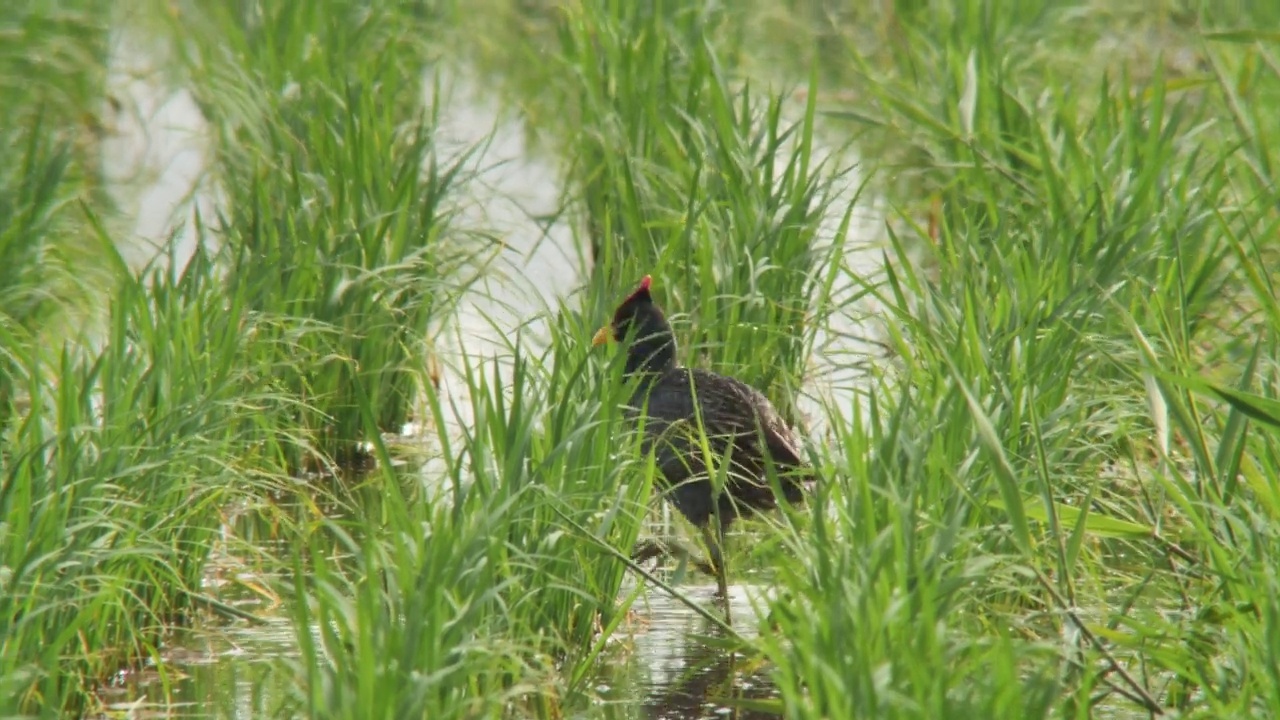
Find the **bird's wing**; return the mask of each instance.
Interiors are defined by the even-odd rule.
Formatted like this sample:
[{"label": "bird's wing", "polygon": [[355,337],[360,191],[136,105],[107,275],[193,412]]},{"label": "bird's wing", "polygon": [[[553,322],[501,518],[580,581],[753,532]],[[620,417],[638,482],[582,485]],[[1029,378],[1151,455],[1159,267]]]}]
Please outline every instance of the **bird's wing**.
[{"label": "bird's wing", "polygon": [[780,470],[803,465],[799,445],[793,433],[762,393],[750,386],[735,379],[697,370],[691,372],[695,393],[700,401],[700,412],[708,437],[732,437],[734,443],[740,450],[755,451],[761,456],[759,442],[762,434],[769,455]]}]

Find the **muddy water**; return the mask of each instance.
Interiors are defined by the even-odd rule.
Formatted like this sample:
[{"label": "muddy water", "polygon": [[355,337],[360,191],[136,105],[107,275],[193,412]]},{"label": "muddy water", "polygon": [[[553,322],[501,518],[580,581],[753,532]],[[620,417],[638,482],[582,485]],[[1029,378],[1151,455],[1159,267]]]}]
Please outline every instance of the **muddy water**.
[{"label": "muddy water", "polygon": [[[476,90],[479,86],[460,73],[444,80],[438,102],[442,121],[438,141],[444,153],[473,151],[469,161],[472,171],[459,223],[487,230],[505,243],[483,280],[464,298],[455,323],[441,345],[443,390],[461,411],[452,420],[455,432],[469,423],[469,403],[458,375],[467,364],[503,356],[516,328],[534,344],[547,335],[544,311],[571,297],[586,274],[571,226],[560,218],[560,168],[528,149],[520,119],[499,114],[497,103]],[[122,33],[114,49],[111,92],[120,103],[102,158],[121,204],[132,218],[123,252],[136,266],[146,261],[176,231],[180,262],[190,255],[198,239],[188,223],[197,210],[205,220],[213,218],[219,195],[204,173],[209,155],[208,129],[188,91],[170,86],[156,70],[164,64],[145,43]],[[245,608],[268,618],[262,627],[237,626],[184,633],[169,651],[164,674],[151,667],[120,675],[102,694],[109,713],[131,716],[226,717],[294,716],[286,703],[291,677],[285,677],[278,662],[296,651],[288,609],[261,607],[259,598],[245,598]],[[714,718],[732,716],[725,697],[769,698],[768,678],[698,639],[712,632],[703,618],[659,591],[651,591],[633,608],[634,613],[595,689],[601,703],[583,717]],[[851,413],[864,378],[856,361],[876,353],[867,339],[876,333],[866,319],[876,308],[860,303],[841,308],[822,331],[802,406],[814,437],[821,437],[827,412]],[[838,282],[838,296],[848,298],[858,291],[855,278],[879,275],[879,251],[866,241],[879,219],[856,215],[845,245],[845,271]],[[732,609],[737,627],[753,626],[755,587],[731,586]],[[852,201],[858,178],[850,177],[835,210],[840,214]],[[710,604],[711,585],[680,588],[705,606]],[[838,215],[823,224],[826,241],[837,242]]]}]

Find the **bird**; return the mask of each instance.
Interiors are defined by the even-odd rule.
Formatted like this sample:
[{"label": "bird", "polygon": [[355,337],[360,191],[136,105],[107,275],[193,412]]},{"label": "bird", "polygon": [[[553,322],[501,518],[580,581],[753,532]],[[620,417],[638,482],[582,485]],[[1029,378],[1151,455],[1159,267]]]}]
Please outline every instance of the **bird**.
[{"label": "bird", "polygon": [[[664,495],[689,522],[701,531],[722,599],[728,596],[722,549],[724,532],[737,518],[778,508],[778,496],[769,478],[774,477],[785,502],[801,505],[814,468],[803,458],[799,437],[762,392],[738,379],[703,369],[683,367],[677,363],[677,339],[662,309],[652,298],[652,277],[646,274],[637,287],[616,307],[611,321],[594,333],[592,348],[612,342],[625,349],[624,377],[636,381],[635,390],[623,409],[624,420],[643,424],[642,453],[653,453]],[[722,493],[715,497],[712,476],[727,458]],[[714,459],[709,464],[706,449]]]}]

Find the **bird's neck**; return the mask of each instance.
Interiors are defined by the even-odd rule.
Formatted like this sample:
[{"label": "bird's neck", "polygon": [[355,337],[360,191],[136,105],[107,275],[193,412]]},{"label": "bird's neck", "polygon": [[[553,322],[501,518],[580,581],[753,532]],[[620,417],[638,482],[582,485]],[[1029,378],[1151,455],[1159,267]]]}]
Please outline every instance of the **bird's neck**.
[{"label": "bird's neck", "polygon": [[638,338],[632,345],[627,355],[624,373],[629,376],[659,376],[676,368],[676,344],[674,335],[669,327],[655,329],[646,336]]}]

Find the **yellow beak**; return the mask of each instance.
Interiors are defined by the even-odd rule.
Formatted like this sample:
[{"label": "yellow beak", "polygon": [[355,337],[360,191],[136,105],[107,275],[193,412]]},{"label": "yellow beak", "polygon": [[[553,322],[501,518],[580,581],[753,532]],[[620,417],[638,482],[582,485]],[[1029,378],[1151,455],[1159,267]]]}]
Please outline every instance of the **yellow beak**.
[{"label": "yellow beak", "polygon": [[609,325],[605,325],[596,332],[592,338],[591,343],[593,347],[606,343],[612,339],[612,329]]}]

